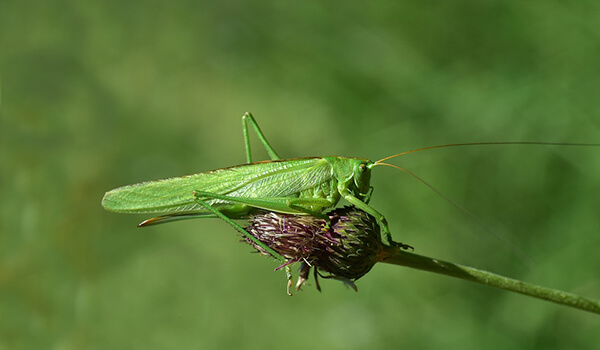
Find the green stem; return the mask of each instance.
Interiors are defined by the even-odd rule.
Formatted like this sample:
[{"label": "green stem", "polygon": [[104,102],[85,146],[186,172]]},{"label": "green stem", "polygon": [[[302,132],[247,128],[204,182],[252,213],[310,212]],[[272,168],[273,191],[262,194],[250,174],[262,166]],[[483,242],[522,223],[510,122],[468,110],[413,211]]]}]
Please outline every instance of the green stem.
[{"label": "green stem", "polygon": [[532,284],[498,275],[490,272],[427,257],[407,252],[395,247],[386,247],[380,257],[380,262],[388,263],[446,275],[467,280],[502,289],[519,293],[595,313],[600,314],[600,301],[576,295],[571,293]]}]

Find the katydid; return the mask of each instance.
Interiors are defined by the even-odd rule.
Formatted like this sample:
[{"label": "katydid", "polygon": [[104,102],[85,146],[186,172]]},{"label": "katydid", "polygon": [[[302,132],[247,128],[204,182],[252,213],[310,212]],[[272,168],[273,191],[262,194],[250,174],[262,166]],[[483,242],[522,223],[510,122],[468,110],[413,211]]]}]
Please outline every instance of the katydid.
[{"label": "katydid", "polygon": [[[452,144],[422,148],[397,154],[375,161],[360,158],[331,156],[281,159],[267,140],[252,115],[247,112],[242,118],[247,164],[184,176],[145,182],[113,189],[105,194],[101,204],[107,210],[122,213],[163,213],[163,215],[143,221],[137,226],[143,226],[185,219],[219,217],[282,261],[286,260],[252,237],[233,220],[243,219],[260,210],[299,215],[311,215],[329,220],[323,211],[336,205],[341,198],[375,218],[381,226],[382,233],[390,245],[407,246],[393,241],[386,218],[369,204],[372,188],[370,184],[371,170],[377,166],[391,166],[406,172],[439,193],[436,189],[406,169],[384,162],[390,159],[410,153],[437,148],[476,145],[509,144],[530,144],[588,146],[593,144],[534,142],[487,142]],[[249,137],[249,125],[254,130],[270,157],[269,161],[253,162]]]}]

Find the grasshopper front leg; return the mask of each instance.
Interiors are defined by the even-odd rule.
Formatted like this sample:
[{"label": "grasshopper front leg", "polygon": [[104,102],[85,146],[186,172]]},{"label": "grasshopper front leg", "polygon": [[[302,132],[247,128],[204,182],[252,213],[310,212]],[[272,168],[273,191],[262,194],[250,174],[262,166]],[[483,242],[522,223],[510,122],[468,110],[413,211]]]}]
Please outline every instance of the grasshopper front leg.
[{"label": "grasshopper front leg", "polygon": [[374,217],[380,224],[382,232],[390,246],[399,247],[403,249],[408,249],[415,250],[412,246],[399,242],[395,242],[392,237],[387,220],[384,215],[380,213],[374,208],[359,199],[351,194],[348,190],[344,190],[339,192],[343,198],[359,209],[369,214]]}]

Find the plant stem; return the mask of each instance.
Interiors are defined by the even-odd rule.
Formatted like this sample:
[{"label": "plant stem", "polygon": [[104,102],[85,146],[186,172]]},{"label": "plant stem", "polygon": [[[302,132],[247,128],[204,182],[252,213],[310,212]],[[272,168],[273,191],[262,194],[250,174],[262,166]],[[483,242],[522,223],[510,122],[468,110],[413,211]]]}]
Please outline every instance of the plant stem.
[{"label": "plant stem", "polygon": [[600,301],[576,295],[571,293],[527,283],[519,280],[509,278],[486,271],[423,256],[407,252],[399,248],[386,246],[380,256],[378,261],[441,274],[442,274],[507,290],[542,299],[587,311],[600,314]]}]

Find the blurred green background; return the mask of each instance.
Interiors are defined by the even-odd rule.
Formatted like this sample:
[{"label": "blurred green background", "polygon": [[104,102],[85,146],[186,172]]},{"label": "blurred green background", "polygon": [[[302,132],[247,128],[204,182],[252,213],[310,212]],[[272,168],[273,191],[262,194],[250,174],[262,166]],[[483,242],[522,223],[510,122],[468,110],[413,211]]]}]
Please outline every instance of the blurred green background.
[{"label": "blurred green background", "polygon": [[[596,315],[446,277],[380,264],[358,282],[358,294],[335,281],[322,281],[322,294],[311,284],[291,298],[285,295],[285,274],[272,271],[278,262],[254,255],[227,224],[217,220],[195,220],[137,230],[135,225],[146,217],[105,212],[99,204],[105,191],[122,185],[236,165],[245,162],[240,117],[251,110],[282,157],[341,155],[377,159],[405,150],[444,143],[512,140],[600,142],[600,3],[588,0],[566,5],[559,1],[499,2],[323,2],[71,1],[38,2],[5,0],[0,3],[0,188],[0,349],[205,349],[242,348],[331,349],[438,348],[485,349],[596,349],[600,341],[600,318]],[[373,175],[374,197],[372,204],[388,217],[395,238],[416,247],[418,253],[490,270],[522,280],[600,298],[600,233],[600,149],[541,146],[484,146],[417,153],[393,161],[416,173],[468,209],[497,234],[521,249],[536,264],[530,269],[510,249],[426,187],[396,169],[376,168]]]}]

